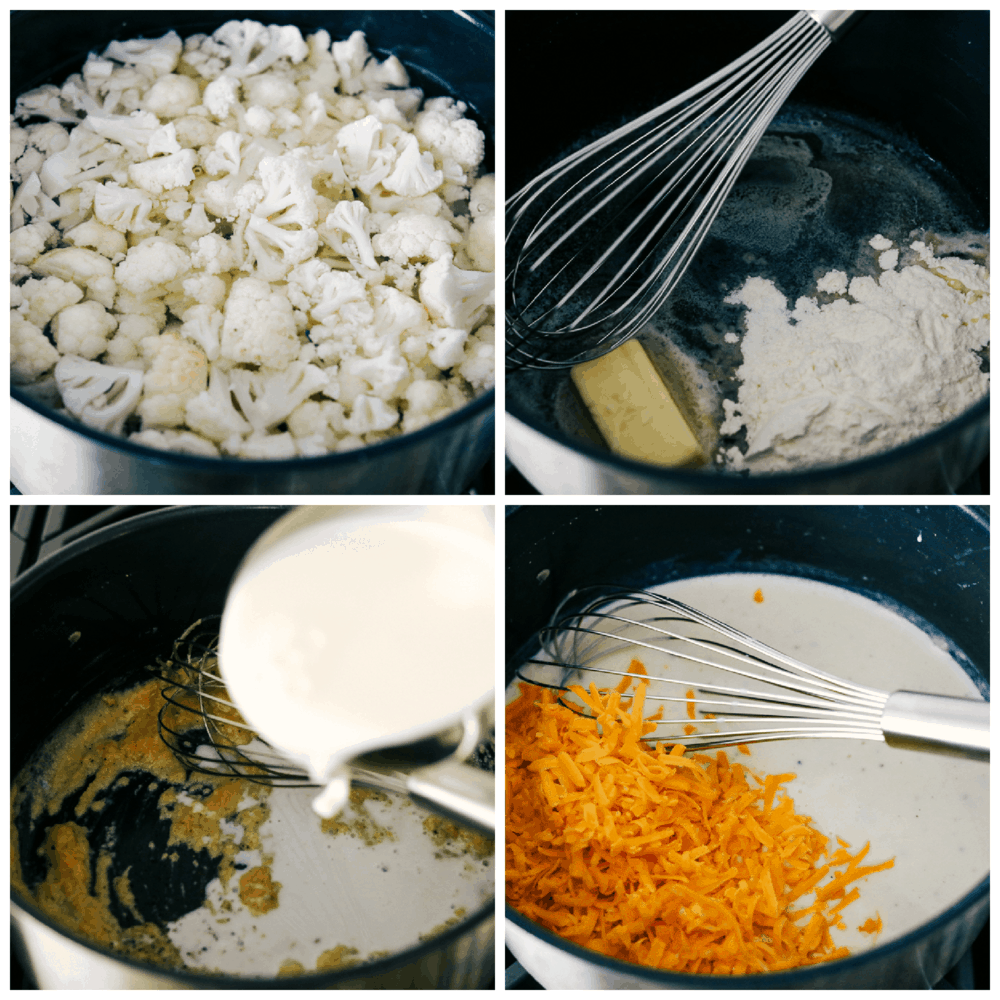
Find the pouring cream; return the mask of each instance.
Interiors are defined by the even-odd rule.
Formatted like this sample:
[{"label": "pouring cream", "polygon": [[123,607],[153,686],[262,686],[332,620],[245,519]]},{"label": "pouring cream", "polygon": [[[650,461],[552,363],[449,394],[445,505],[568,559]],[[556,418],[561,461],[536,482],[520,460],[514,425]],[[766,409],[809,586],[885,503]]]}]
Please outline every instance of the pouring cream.
[{"label": "pouring cream", "polygon": [[473,715],[492,697],[494,650],[494,537],[484,508],[465,506],[343,506],[301,508],[281,520],[255,544],[237,573],[228,596],[220,631],[220,668],[228,690],[247,722],[274,746],[326,787],[313,804],[321,816],[331,817],[346,803],[349,787],[346,764],[359,753],[428,737]]}]

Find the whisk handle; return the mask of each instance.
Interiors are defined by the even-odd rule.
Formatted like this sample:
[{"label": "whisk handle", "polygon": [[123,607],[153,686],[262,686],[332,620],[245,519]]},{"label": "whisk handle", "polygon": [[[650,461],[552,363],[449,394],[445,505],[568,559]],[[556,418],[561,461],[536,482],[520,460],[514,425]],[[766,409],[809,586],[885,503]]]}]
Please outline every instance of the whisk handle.
[{"label": "whisk handle", "polygon": [[897,691],[888,696],[880,723],[888,745],[904,748],[938,752],[972,759],[989,760],[989,702],[905,691]]},{"label": "whisk handle", "polygon": [[839,39],[860,12],[851,10],[845,11],[809,10],[808,14],[821,25],[827,29],[834,40]]},{"label": "whisk handle", "polygon": [[453,759],[448,759],[439,763],[414,771],[408,777],[407,788],[411,796],[424,800],[437,811],[446,813],[462,822],[473,825],[491,835],[495,832],[495,782],[493,774]]}]

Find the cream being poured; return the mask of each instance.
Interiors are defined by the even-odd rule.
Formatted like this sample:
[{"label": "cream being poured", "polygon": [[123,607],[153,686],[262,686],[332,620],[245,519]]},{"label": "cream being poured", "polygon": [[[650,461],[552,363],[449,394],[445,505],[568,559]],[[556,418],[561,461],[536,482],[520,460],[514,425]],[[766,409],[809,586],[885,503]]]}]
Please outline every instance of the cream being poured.
[{"label": "cream being poured", "polygon": [[221,623],[220,667],[230,695],[251,727],[326,787],[313,804],[319,815],[332,816],[346,803],[349,786],[346,764],[361,752],[424,738],[460,720],[491,696],[494,672],[494,538],[483,508],[463,506],[344,506],[300,509],[258,541],[234,580]]}]

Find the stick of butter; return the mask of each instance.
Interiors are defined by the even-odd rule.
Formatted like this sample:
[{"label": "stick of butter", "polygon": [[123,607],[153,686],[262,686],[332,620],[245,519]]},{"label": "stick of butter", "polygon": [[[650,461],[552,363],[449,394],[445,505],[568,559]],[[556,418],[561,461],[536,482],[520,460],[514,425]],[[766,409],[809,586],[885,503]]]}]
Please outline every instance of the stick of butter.
[{"label": "stick of butter", "polygon": [[705,453],[643,347],[633,338],[601,358],[573,366],[571,377],[609,447],[617,453],[646,462],[666,466],[699,465],[706,461]]}]

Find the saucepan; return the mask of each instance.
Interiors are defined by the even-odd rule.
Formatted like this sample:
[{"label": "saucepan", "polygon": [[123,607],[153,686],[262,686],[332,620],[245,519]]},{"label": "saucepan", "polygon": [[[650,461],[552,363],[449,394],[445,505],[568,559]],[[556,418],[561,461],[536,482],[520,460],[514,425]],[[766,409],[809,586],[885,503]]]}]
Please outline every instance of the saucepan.
[{"label": "saucepan", "polygon": [[[167,507],[91,533],[40,563],[17,580],[12,588],[11,681],[11,762],[14,775],[55,728],[95,695],[126,689],[149,676],[144,666],[170,654],[174,639],[199,617],[221,613],[233,573],[255,540],[284,513],[285,507]],[[161,968],[129,959],[64,928],[23,893],[11,888],[12,937],[24,964],[40,988],[444,988],[467,989],[486,987],[493,977],[493,900],[485,898],[425,932],[419,943],[362,965],[277,979],[273,973],[235,977]],[[183,890],[165,865],[157,903],[169,909]],[[157,824],[156,809],[128,813],[151,829]],[[386,890],[375,879],[388,877],[372,867],[371,898],[376,901]],[[390,919],[399,920],[399,899],[389,900]],[[136,865],[157,863],[136,850]],[[25,871],[37,861],[25,854]]]},{"label": "saucepan", "polygon": [[[494,393],[492,389],[451,415],[421,430],[352,453],[276,461],[217,459],[157,451],[90,428],[47,408],[16,387],[11,388],[11,479],[25,494],[210,494],[215,495],[463,493],[494,451]],[[294,24],[307,33],[324,27],[336,39],[364,30],[373,53],[398,55],[427,95],[447,95],[464,100],[487,137],[487,156],[482,172],[493,171],[494,87],[494,15],[443,11],[323,11],[255,11],[252,16],[264,23]],[[104,48],[113,38],[158,37],[173,28],[182,36],[211,32],[236,15],[231,11],[35,11],[17,11],[11,16],[12,50],[11,92],[15,95],[47,82],[59,83],[82,66],[89,51]]]},{"label": "saucepan", "polygon": [[[905,608],[961,648],[967,667],[985,684],[989,677],[989,522],[986,508],[871,506],[617,506],[599,507],[540,506],[509,508],[506,520],[506,647],[508,684],[518,666],[538,648],[536,631],[546,624],[561,599],[574,588],[596,582],[642,586],[717,573],[779,573],[831,584]],[[696,976],[647,969],[596,954],[554,935],[508,906],[506,910],[506,944],[525,969],[547,989],[889,989],[933,987],[964,955],[988,920],[989,876],[946,909],[905,935],[845,959],[792,971],[745,976]]]},{"label": "saucepan", "polygon": [[[673,97],[726,65],[787,20],[788,11],[520,12],[508,14],[511,67],[532,67],[509,74],[507,83],[510,106],[532,106],[541,91],[560,108],[560,114],[518,118],[518,141],[507,152],[507,190],[512,193],[569,150]],[[858,117],[914,142],[924,154],[920,162],[930,169],[944,168],[969,204],[978,232],[989,229],[989,11],[870,11],[813,65],[791,96],[792,101]],[[518,372],[506,377],[506,450],[511,461],[539,492],[554,494],[721,494],[742,493],[841,494],[954,492],[980,464],[988,450],[988,399],[981,400],[955,419],[928,434],[881,454],[840,465],[799,472],[750,475],[664,469],[618,456],[605,449],[579,418],[567,422],[561,409],[569,393],[567,373]],[[593,85],[583,52],[601,51],[613,35],[629,54],[616,67],[614,86]],[[927,73],[934,83],[925,87],[913,82]]]}]

